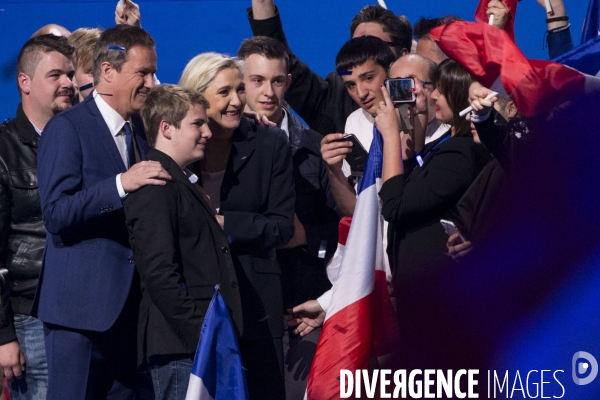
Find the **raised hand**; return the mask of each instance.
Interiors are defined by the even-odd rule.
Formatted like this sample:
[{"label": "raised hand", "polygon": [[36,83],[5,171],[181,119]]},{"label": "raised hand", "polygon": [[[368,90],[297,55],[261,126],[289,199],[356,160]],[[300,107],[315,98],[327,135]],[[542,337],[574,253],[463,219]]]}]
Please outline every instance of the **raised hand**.
[{"label": "raised hand", "polygon": [[493,25],[499,29],[503,30],[506,24],[510,11],[507,5],[501,0],[493,0],[488,3],[488,8],[486,12],[488,16],[494,15]]},{"label": "raised hand", "polygon": [[469,101],[474,113],[478,115],[484,115],[488,113],[493,105],[497,100],[497,97],[492,97],[491,99],[487,99],[488,95],[494,92],[493,91],[485,87],[478,82],[473,82],[469,89]]},{"label": "raised hand", "polygon": [[134,26],[141,27],[141,22],[140,9],[137,4],[130,0],[119,0],[116,7],[115,14],[115,24],[125,24]]}]

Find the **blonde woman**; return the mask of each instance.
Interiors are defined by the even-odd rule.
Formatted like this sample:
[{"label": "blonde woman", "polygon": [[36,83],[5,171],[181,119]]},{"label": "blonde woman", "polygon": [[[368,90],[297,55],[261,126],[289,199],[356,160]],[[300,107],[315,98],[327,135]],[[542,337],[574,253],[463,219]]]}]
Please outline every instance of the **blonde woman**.
[{"label": "blonde woman", "polygon": [[275,257],[275,249],[284,245],[292,238],[294,229],[294,207],[295,197],[291,154],[285,133],[277,128],[256,122],[243,116],[246,100],[243,79],[243,64],[228,56],[215,53],[205,53],[197,56],[188,63],[179,82],[180,86],[198,89],[210,104],[207,114],[212,137],[207,143],[204,159],[192,167],[209,199],[218,220],[228,237],[238,281],[221,282],[222,290],[239,290],[242,299],[243,331],[239,342],[251,399],[284,399],[282,340],[283,332],[282,320],[283,304],[281,289],[280,268]]}]

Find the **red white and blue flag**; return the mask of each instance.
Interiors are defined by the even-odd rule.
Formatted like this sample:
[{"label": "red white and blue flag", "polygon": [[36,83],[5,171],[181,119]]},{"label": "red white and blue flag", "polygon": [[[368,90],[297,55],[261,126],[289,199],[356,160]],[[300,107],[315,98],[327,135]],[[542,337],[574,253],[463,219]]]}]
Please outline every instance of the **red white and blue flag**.
[{"label": "red white and blue flag", "polygon": [[339,399],[340,393],[340,369],[367,369],[372,358],[390,353],[398,334],[397,322],[389,296],[384,265],[384,254],[382,242],[383,232],[383,219],[381,215],[381,202],[378,195],[382,168],[382,137],[374,127],[374,138],[370,148],[368,162],[359,188],[357,202],[347,238],[340,234],[340,245],[345,245],[340,267],[332,289],[331,299],[327,308],[326,318],[312,365],[307,386],[307,396],[308,400]]},{"label": "red white and blue flag", "polygon": [[224,301],[221,296],[217,285],[203,323],[186,396],[186,400],[245,400],[249,399],[240,353],[231,319]]}]

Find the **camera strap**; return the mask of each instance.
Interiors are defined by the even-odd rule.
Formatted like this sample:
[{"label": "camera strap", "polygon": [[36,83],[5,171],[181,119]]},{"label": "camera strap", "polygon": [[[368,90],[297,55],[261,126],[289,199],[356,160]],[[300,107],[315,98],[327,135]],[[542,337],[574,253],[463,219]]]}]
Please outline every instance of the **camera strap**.
[{"label": "camera strap", "polygon": [[443,143],[450,139],[451,138],[450,134],[442,139],[434,146],[423,153],[417,154],[416,159],[420,167],[423,167],[424,163],[429,159],[425,160],[425,157],[430,154],[433,154],[434,150]]},{"label": "camera strap", "polygon": [[409,115],[408,111],[411,106],[410,104],[402,104],[397,108],[399,109],[400,119],[400,130],[404,132],[410,131],[414,128],[413,123],[413,116]]}]

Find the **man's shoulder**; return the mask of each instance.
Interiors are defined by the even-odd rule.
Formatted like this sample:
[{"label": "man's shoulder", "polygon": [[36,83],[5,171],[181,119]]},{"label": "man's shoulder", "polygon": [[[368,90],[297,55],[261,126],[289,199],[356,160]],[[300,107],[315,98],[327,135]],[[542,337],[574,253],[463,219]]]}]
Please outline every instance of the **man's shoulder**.
[{"label": "man's shoulder", "polygon": [[8,118],[6,119],[0,123],[0,138],[4,138],[10,135],[16,135],[16,134],[18,130],[16,123],[16,119],[14,118]]},{"label": "man's shoulder", "polygon": [[15,152],[17,148],[23,144],[19,139],[19,128],[16,119],[8,119],[0,123],[0,157],[2,157],[7,153],[11,154]]},{"label": "man's shoulder", "polygon": [[165,185],[146,185],[133,192],[129,193],[123,201],[123,205],[126,213],[133,208],[144,210],[150,213],[155,213],[157,209],[161,209],[166,203],[171,203],[177,200],[179,189],[177,183],[172,180],[168,180]]},{"label": "man's shoulder", "polygon": [[306,148],[320,156],[320,144],[323,137],[322,135],[310,128],[302,124],[300,120],[290,113],[288,114],[289,121],[288,126],[292,140],[298,145],[296,146]]},{"label": "man's shoulder", "polygon": [[93,115],[90,111],[89,99],[88,101],[87,99],[83,102],[75,105],[66,110],[62,111],[53,117],[49,122],[49,124],[54,121],[54,123],[59,122],[63,122],[68,121],[72,123],[87,122],[93,121]]},{"label": "man's shoulder", "polygon": [[96,119],[87,105],[87,100],[63,111],[51,118],[49,122],[47,123],[43,133],[41,142],[44,142],[44,137],[52,136],[53,137],[60,136],[71,137],[75,132],[82,131],[87,131],[96,125]]}]

